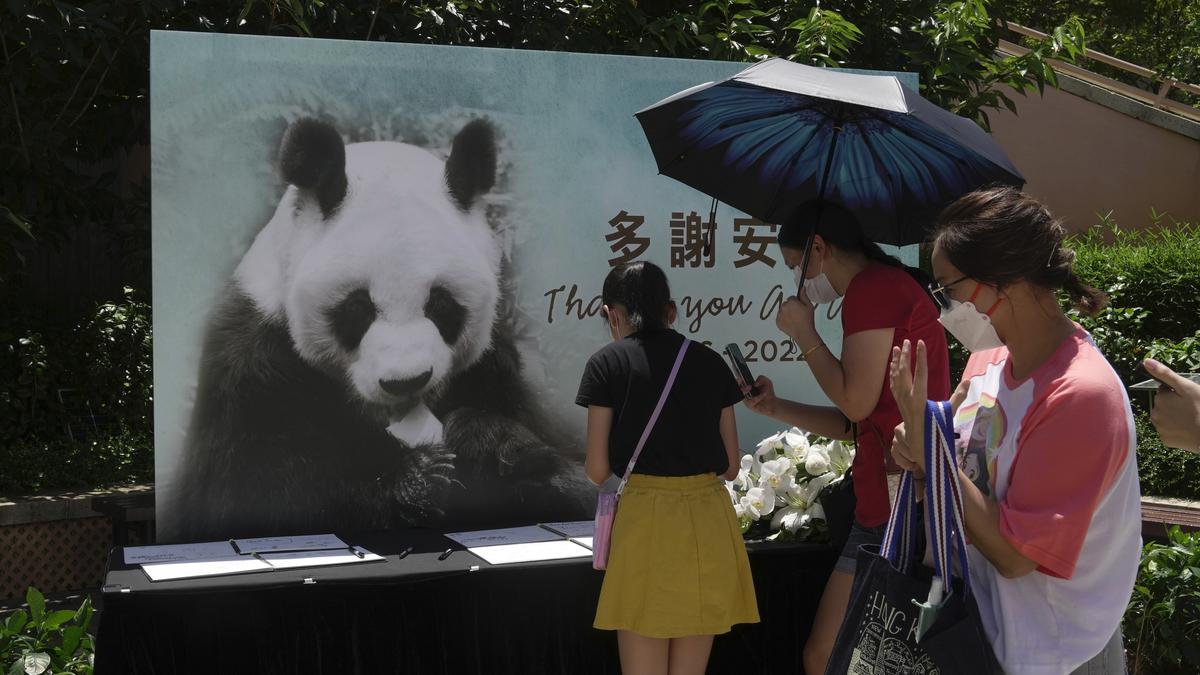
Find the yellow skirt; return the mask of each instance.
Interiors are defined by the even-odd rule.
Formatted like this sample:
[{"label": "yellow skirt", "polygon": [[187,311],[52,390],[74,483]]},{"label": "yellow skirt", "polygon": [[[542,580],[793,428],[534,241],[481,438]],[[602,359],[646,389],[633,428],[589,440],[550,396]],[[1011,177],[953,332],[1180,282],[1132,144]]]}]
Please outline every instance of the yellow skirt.
[{"label": "yellow skirt", "polygon": [[648,637],[666,638],[727,633],[734,624],[759,622],[759,614],[747,554],[728,492],[714,473],[684,477],[663,477],[634,474],[622,494],[613,528],[610,552],[594,624],[598,630],[629,630]]}]

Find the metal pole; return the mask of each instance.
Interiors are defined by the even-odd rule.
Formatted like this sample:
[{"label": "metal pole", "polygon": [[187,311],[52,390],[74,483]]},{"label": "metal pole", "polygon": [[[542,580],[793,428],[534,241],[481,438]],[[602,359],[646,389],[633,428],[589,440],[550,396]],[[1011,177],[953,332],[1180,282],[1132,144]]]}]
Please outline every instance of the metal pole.
[{"label": "metal pole", "polygon": [[[824,169],[820,180],[818,194],[818,205],[817,218],[818,222],[821,215],[821,208],[824,202],[828,180],[832,165],[833,158],[842,130],[841,125],[842,121],[841,108],[839,105],[837,118],[833,127],[833,134],[827,154]],[[816,232],[816,223],[814,223],[812,231],[807,238],[802,265],[802,271],[800,285],[797,290],[797,298],[803,286],[803,281],[806,277],[807,269],[809,265],[812,247]]]}]

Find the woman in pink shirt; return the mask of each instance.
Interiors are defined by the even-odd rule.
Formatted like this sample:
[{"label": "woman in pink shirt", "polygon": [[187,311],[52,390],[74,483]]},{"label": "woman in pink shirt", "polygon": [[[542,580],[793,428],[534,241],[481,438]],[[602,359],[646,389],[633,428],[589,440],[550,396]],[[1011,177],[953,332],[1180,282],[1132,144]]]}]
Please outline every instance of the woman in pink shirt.
[{"label": "woman in pink shirt", "polygon": [[[1141,545],[1140,501],[1133,416],[1121,381],[1085,331],[1062,312],[1056,292],[1065,291],[1081,312],[1093,314],[1103,308],[1107,298],[1078,278],[1073,269],[1074,252],[1063,246],[1064,230],[1038,201],[1010,187],[970,193],[947,208],[940,217],[931,260],[936,283],[930,288],[942,306],[942,324],[973,353],[951,401],[954,409],[973,593],[994,652],[1008,675],[1124,674],[1120,624],[1136,575]],[[924,438],[926,379],[925,346],[916,344],[915,373],[911,367],[913,345],[894,350],[890,381],[904,420],[893,441],[892,454],[901,466],[923,476],[922,444],[906,440]]]}]

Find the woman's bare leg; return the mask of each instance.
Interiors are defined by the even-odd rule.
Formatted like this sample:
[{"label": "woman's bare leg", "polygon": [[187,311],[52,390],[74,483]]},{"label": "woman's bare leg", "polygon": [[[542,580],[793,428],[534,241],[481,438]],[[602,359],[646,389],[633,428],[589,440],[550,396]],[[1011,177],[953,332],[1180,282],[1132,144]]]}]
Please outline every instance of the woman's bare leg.
[{"label": "woman's bare leg", "polygon": [[827,582],[814,620],[814,624],[804,649],[803,660],[807,675],[820,675],[824,674],[848,605],[854,576],[846,572],[834,571]]},{"label": "woman's bare leg", "polygon": [[669,656],[669,675],[704,675],[710,655],[714,635],[697,635],[670,639]]},{"label": "woman's bare leg", "polygon": [[618,630],[618,642],[621,666],[623,675],[670,675],[668,670],[670,639],[650,638],[628,630]]}]

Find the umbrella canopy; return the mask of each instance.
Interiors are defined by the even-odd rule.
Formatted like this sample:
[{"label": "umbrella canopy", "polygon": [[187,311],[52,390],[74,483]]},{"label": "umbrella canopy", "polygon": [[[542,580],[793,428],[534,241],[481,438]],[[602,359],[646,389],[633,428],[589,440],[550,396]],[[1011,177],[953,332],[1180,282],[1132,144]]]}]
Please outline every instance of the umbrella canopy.
[{"label": "umbrella canopy", "polygon": [[782,222],[802,203],[820,198],[841,204],[857,214],[868,237],[877,242],[899,245],[919,243],[939,210],[959,196],[989,184],[1023,185],[1024,179],[991,137],[974,123],[942,109],[901,84],[897,77],[856,74],[772,59],[757,64],[725,80],[702,84],[678,93],[637,113],[661,172],[768,223]]}]

